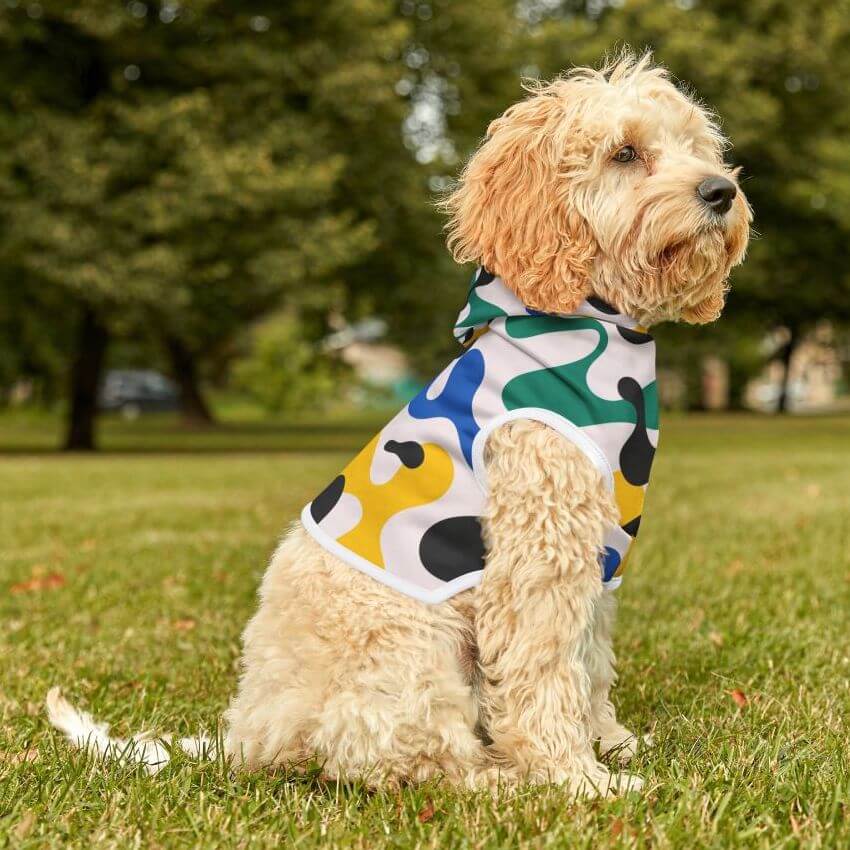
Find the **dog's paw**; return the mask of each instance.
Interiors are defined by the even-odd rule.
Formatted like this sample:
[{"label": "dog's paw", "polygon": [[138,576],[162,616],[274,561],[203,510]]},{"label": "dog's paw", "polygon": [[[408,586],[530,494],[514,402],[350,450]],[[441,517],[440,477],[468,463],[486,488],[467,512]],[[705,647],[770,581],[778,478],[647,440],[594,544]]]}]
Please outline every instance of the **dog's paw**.
[{"label": "dog's paw", "polygon": [[567,780],[563,785],[578,799],[611,798],[634,792],[640,791],[643,787],[643,779],[638,776],[622,772],[609,772],[604,766],[599,765],[597,770],[591,775],[586,774],[574,781]]},{"label": "dog's paw", "polygon": [[639,776],[632,774],[622,772],[611,774],[611,780],[607,796],[618,796],[626,794],[640,792],[644,786],[644,780]]},{"label": "dog's paw", "polygon": [[622,727],[614,734],[610,734],[600,738],[600,755],[621,764],[626,764],[635,756],[639,749],[645,749],[652,746],[653,738],[650,733],[639,737]]},{"label": "dog's paw", "polygon": [[515,770],[502,766],[493,765],[486,767],[473,769],[465,775],[463,783],[469,790],[486,791],[494,796],[498,796],[515,788],[522,783],[523,778]]}]

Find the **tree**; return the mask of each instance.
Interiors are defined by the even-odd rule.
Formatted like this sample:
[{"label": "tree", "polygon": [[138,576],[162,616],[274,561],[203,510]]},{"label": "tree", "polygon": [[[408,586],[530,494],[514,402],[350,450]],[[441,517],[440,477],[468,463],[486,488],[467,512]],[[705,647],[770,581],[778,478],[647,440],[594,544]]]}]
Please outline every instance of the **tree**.
[{"label": "tree", "polygon": [[[370,75],[385,64],[381,56],[398,40],[394,10],[384,1],[325,3],[328,25],[297,45],[302,54],[296,63],[285,42],[298,38],[300,17],[312,15],[310,3],[252,4],[250,11],[227,3],[198,3],[192,10],[132,3],[126,9],[91,0],[77,4],[43,3],[35,20],[24,8],[11,10],[0,27],[0,98],[0,173],[7,188],[1,210],[10,225],[1,236],[6,252],[15,256],[26,274],[68,294],[78,315],[77,350],[70,373],[68,448],[92,449],[96,393],[111,326],[158,329],[185,392],[197,394],[197,356],[226,345],[244,323],[275,306],[284,295],[322,310],[334,301],[339,271],[373,247],[374,225],[334,198],[345,161],[328,125],[298,106],[307,54],[320,50],[324,79],[338,78],[363,87],[358,104],[368,103]],[[378,97],[387,98],[386,86],[376,86]]]},{"label": "tree", "polygon": [[[343,163],[332,202],[334,210],[350,210],[357,220],[372,223],[373,247],[347,268],[339,280],[337,309],[352,318],[375,313],[388,319],[390,338],[407,350],[416,369],[428,373],[454,346],[449,327],[464,298],[467,274],[456,269],[443,244],[442,221],[434,202],[461,160],[482,137],[488,121],[518,94],[517,22],[510,1],[482,0],[475,4],[453,3],[442,0],[403,0],[385,5],[396,41],[385,39],[377,53],[382,61],[358,68],[358,73],[315,74],[329,50],[337,49],[338,36],[328,33],[328,12],[319,4],[299,4],[298,24],[289,23],[294,42],[285,49],[298,67],[291,77],[301,83],[292,101],[326,131],[327,144],[335,150]],[[327,325],[306,305],[317,333]],[[375,23],[367,23],[370,34]]]},{"label": "tree", "polygon": [[55,402],[62,392],[55,378],[61,370],[66,351],[71,347],[70,333],[72,328],[67,318],[71,305],[63,293],[56,291],[36,278],[28,278],[24,270],[14,262],[14,258],[0,253],[0,406],[7,400],[7,392],[14,388],[27,393],[34,399],[47,404]]},{"label": "tree", "polygon": [[[313,0],[173,3],[48,0],[7,10],[0,19],[0,344],[16,350],[43,325],[51,329],[26,357],[8,357],[6,370],[43,371],[51,387],[59,364],[52,338],[68,351],[69,446],[93,446],[96,390],[112,339],[144,338],[157,347],[181,389],[186,419],[202,423],[211,416],[201,388],[213,365],[227,364],[240,331],[280,308],[298,322],[303,339],[314,342],[327,332],[329,315],[382,314],[416,366],[426,371],[452,347],[447,318],[461,302],[465,274],[455,269],[443,246],[442,223],[432,203],[496,115],[520,95],[519,74],[550,77],[571,63],[593,63],[623,42],[648,48],[719,110],[743,168],[759,234],[748,262],[738,273],[723,328],[753,335],[782,324],[794,342],[819,318],[847,319],[850,204],[846,137],[850,116],[841,83],[850,63],[848,0],[796,4],[788,0],[702,0],[696,3],[632,0],[628,4],[495,0],[471,4],[434,0]],[[698,337],[667,330],[680,346],[729,346],[728,338],[710,329]],[[748,346],[740,363],[753,360]]]}]

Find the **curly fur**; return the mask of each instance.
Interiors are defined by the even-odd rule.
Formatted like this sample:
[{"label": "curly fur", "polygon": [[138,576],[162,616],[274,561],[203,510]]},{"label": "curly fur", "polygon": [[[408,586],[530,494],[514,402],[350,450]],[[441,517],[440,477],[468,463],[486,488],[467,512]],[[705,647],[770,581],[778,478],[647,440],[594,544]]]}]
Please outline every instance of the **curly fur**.
[{"label": "curly fur", "polygon": [[[605,528],[617,519],[612,499],[595,467],[574,444],[537,422],[514,421],[493,432],[487,447],[489,494],[483,525],[488,554],[481,585],[433,607],[408,598],[335,559],[296,524],[277,548],[261,587],[259,609],[246,628],[239,689],[227,713],[226,753],[246,767],[292,766],[317,757],[329,776],[395,785],[438,777],[472,788],[529,782],[559,782],[573,794],[608,794],[641,787],[637,777],[613,773],[595,757],[593,742],[627,760],[638,740],[618,722],[609,694],[615,678],[611,638],[615,600],[601,588],[598,558]],[[744,257],[751,213],[740,190],[728,215],[709,214],[697,197],[696,186],[708,175],[738,176],[723,163],[724,140],[710,114],[671,84],[663,70],[627,56],[600,70],[578,69],[551,83],[530,86],[530,96],[496,119],[444,205],[450,216],[448,243],[458,261],[482,263],[501,276],[527,305],[548,312],[568,312],[592,292],[648,325],[669,318],[700,322],[713,320],[722,308],[729,270]],[[51,718],[76,742],[113,755],[116,743],[89,717],[51,695]],[[629,164],[612,161],[612,153],[628,143],[639,155]],[[159,760],[163,753],[149,749],[141,757]]]},{"label": "curly fur", "polygon": [[482,585],[435,606],[421,604],[350,568],[325,551],[297,524],[282,541],[262,582],[260,608],[244,633],[243,670],[239,692],[227,712],[226,751],[245,767],[289,766],[311,758],[320,759],[328,776],[360,779],[371,784],[392,784],[441,777],[469,788],[507,786],[523,781],[559,781],[575,794],[609,793],[639,784],[635,777],[610,774],[593,753],[592,707],[595,690],[610,685],[602,674],[596,682],[584,661],[594,639],[595,606],[602,592],[596,555],[605,525],[617,517],[612,501],[597,471],[582,452],[540,423],[517,421],[498,429],[488,443],[488,477],[495,494],[483,523],[491,552]]},{"label": "curly fur", "polygon": [[[663,69],[651,66],[649,55],[636,62],[629,54],[600,70],[577,68],[550,83],[529,85],[530,97],[512,106],[489,126],[487,135],[462,172],[458,186],[441,204],[449,214],[448,244],[458,262],[480,262],[507,282],[525,304],[541,310],[569,312],[592,292],[647,325],[674,318],[699,323],[715,320],[722,310],[729,271],[744,258],[752,213],[740,190],[730,214],[718,220],[696,200],[696,187],[703,178],[720,174],[736,181],[738,172],[722,162],[727,144],[712,116],[672,85]],[[635,146],[639,158],[628,166],[612,162],[611,155],[625,145]]]}]

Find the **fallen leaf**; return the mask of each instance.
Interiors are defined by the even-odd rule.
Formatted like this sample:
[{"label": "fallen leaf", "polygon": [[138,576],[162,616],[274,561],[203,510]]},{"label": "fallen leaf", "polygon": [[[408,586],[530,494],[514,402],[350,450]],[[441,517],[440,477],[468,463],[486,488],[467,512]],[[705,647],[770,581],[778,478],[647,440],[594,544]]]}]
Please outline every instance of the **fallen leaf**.
[{"label": "fallen leaf", "polygon": [[726,574],[731,577],[736,575],[743,571],[745,566],[743,560],[739,559],[736,559],[729,563],[726,569]]},{"label": "fallen leaf", "polygon": [[620,818],[614,818],[611,823],[611,829],[610,829],[612,837],[619,837],[623,833],[624,827],[624,821]]},{"label": "fallen leaf", "polygon": [[33,575],[30,579],[14,584],[10,588],[10,593],[15,594],[35,592],[63,587],[66,582],[65,578],[61,573],[55,572],[44,575]]},{"label": "fallen leaf", "polygon": [[738,689],[734,689],[728,693],[738,706],[738,707],[742,709],[746,707],[748,703],[748,699],[745,693]]},{"label": "fallen leaf", "polygon": [[724,643],[724,639],[722,634],[717,631],[711,631],[708,635],[709,640],[717,647],[722,647]]},{"label": "fallen leaf", "polygon": [[696,609],[691,620],[690,624],[690,628],[693,632],[700,628],[705,618],[705,611],[700,608]]},{"label": "fallen leaf", "polygon": [[26,811],[16,825],[14,829],[15,836],[21,841],[29,835],[36,821],[35,813],[31,811]]},{"label": "fallen leaf", "polygon": [[429,799],[425,806],[417,813],[417,818],[420,823],[428,823],[433,819],[435,812],[435,808],[432,801]]},{"label": "fallen leaf", "polygon": [[0,761],[12,764],[30,763],[36,761],[38,757],[38,752],[35,748],[30,748],[20,752],[0,751]]},{"label": "fallen leaf", "polygon": [[194,629],[196,625],[196,620],[189,618],[175,620],[172,627],[178,631],[190,631]]}]

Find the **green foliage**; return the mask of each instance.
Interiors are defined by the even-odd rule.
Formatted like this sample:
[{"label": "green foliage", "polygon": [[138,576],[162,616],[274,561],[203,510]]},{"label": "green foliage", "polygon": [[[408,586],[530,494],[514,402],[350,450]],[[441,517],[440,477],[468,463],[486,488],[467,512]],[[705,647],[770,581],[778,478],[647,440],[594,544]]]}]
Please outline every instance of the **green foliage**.
[{"label": "green foliage", "polygon": [[509,4],[494,0],[478,4],[415,4],[390,0],[230,4],[217,2],[108,4],[98,0],[68,4],[47,0],[35,12],[24,4],[5,11],[0,26],[0,190],[1,244],[26,276],[94,306],[115,334],[176,336],[205,361],[230,356],[233,339],[245,324],[282,305],[298,309],[317,338],[330,307],[356,316],[377,311],[391,318],[392,334],[424,362],[433,348],[446,350],[451,343],[435,307],[454,304],[465,279],[446,257],[431,196],[492,115],[516,93],[513,20]]},{"label": "green foliage", "polygon": [[[742,166],[758,232],[747,264],[737,273],[725,322],[755,336],[776,323],[803,329],[824,315],[850,322],[850,147],[850,104],[844,83],[850,73],[850,0],[754,0],[743,5],[731,0],[630,0],[622,5],[573,0],[480,0],[349,0],[231,3],[203,0],[186,3],[47,0],[7,5],[0,16],[0,307],[0,347],[19,350],[22,336],[3,316],[28,314],[24,324],[46,322],[44,338],[65,339],[81,305],[93,305],[115,336],[178,337],[194,355],[223,375],[242,328],[281,307],[298,312],[312,341],[324,335],[331,310],[353,319],[376,312],[389,320],[391,338],[406,348],[416,369],[427,373],[453,349],[447,327],[468,279],[444,252],[440,219],[432,204],[483,134],[488,121],[521,95],[519,75],[552,76],[571,64],[595,63],[624,43],[648,48],[718,110],[735,147],[730,157]],[[63,363],[45,350],[32,367],[56,375]],[[686,329],[672,332],[677,346],[696,345]],[[12,374],[21,358],[8,355],[4,372]]]},{"label": "green foliage", "polygon": [[28,276],[10,261],[7,265],[0,253],[0,408],[8,399],[8,390],[21,380],[31,385],[35,398],[42,402],[52,402],[61,392],[54,379],[60,373],[71,344],[68,334],[68,325],[62,319],[69,306],[68,297],[35,279],[32,285],[23,285]]},{"label": "green foliage", "polygon": [[[278,304],[284,295],[326,307],[337,272],[374,247],[374,225],[333,200],[345,162],[330,122],[321,119],[321,108],[299,108],[309,63],[321,48],[325,84],[312,93],[317,102],[351,99],[351,93],[326,84],[356,67],[366,78],[384,65],[381,53],[398,38],[386,3],[361,3],[355,16],[346,2],[337,2],[328,19],[340,25],[319,31],[297,26],[308,7],[257,4],[251,15],[214,2],[183,10],[173,21],[143,4],[103,17],[100,3],[47,4],[39,20],[30,20],[24,7],[11,12],[2,75],[8,81],[5,116],[0,127],[9,226],[2,237],[27,271],[106,312],[132,313],[206,351],[226,343],[244,322]],[[77,88],[57,100],[53,80],[68,77],[73,64],[83,69]],[[373,39],[360,40],[349,26],[369,27]],[[55,65],[50,74],[35,60],[44,52]],[[384,98],[389,84],[374,86]],[[365,93],[357,102],[368,109]]]},{"label": "green foliage", "polygon": [[[342,174],[340,188],[346,204],[357,208],[360,216],[375,223],[377,247],[345,271],[345,286],[349,294],[348,313],[353,318],[375,312],[389,320],[390,339],[401,345],[410,356],[413,367],[426,375],[455,351],[450,327],[465,294],[469,271],[459,270],[445,251],[441,218],[433,203],[457,172],[461,161],[480,140],[489,121],[521,94],[517,70],[522,46],[512,3],[501,0],[415,2],[404,0],[394,5],[396,19],[405,33],[401,44],[385,54],[395,96],[360,123],[343,120],[340,138],[348,166]],[[399,140],[407,147],[399,152]]]},{"label": "green foliage", "polygon": [[345,367],[305,337],[301,323],[291,314],[283,313],[271,317],[253,329],[250,336],[250,353],[234,364],[234,385],[258,401],[268,413],[297,412],[307,410],[319,410],[338,397],[346,376]]}]

